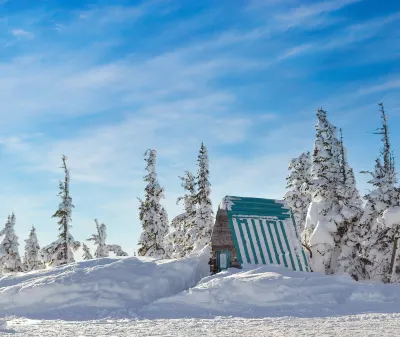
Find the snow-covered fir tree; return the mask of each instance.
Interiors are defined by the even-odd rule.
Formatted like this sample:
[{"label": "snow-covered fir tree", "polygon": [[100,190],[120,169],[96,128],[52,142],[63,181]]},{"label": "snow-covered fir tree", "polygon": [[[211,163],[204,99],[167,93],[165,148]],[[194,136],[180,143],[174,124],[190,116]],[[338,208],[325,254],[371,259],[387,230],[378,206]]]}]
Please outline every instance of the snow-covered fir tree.
[{"label": "snow-covered fir tree", "polygon": [[0,231],[0,237],[5,236],[0,244],[0,273],[19,272],[25,271],[20,257],[18,248],[19,244],[18,242],[18,238],[15,232],[15,225],[16,219],[13,213],[8,219],[3,230]]},{"label": "snow-covered fir tree", "polygon": [[196,179],[197,192],[194,198],[194,201],[197,206],[196,215],[196,225],[192,235],[193,235],[194,249],[196,251],[206,246],[211,240],[212,229],[214,224],[214,215],[210,196],[211,194],[211,185],[209,181],[209,161],[207,149],[202,142],[198,157],[198,171]]},{"label": "snow-covered fir tree", "polygon": [[82,248],[84,253],[83,256],[82,256],[84,260],[89,260],[93,259],[93,257],[88,246],[84,243],[82,243]]},{"label": "snow-covered fir tree", "polygon": [[305,245],[311,250],[313,256],[311,260],[313,270],[330,274],[335,270],[336,266],[335,257],[339,243],[338,233],[343,232],[343,219],[340,213],[340,207],[337,194],[337,187],[340,182],[340,143],[337,137],[337,129],[328,121],[326,112],[321,109],[317,109],[317,115],[318,121],[316,127],[316,136],[312,166],[312,200],[308,210],[305,228],[303,236]]},{"label": "snow-covered fir tree", "polygon": [[359,222],[363,209],[362,199],[356,186],[356,182],[353,169],[349,166],[346,149],[344,145],[342,130],[340,130],[340,159],[339,164],[340,170],[339,183],[337,187],[337,195],[340,208],[340,212],[343,218],[343,222],[340,249],[340,254],[338,258],[337,272],[345,272],[351,275],[353,278],[358,279],[358,271],[360,267],[360,261],[358,257],[358,250],[356,246],[359,241]]},{"label": "snow-covered fir tree", "polygon": [[41,254],[44,261],[51,266],[57,266],[75,262],[73,251],[77,250],[80,246],[80,243],[74,239],[70,232],[71,226],[70,224],[73,205],[69,187],[70,183],[70,174],[67,165],[67,160],[66,156],[62,156],[62,168],[65,174],[64,181],[59,181],[59,194],[61,201],[56,212],[53,216],[53,218],[58,218],[59,230],[59,239],[47,246],[41,249]]},{"label": "snow-covered fir tree", "polygon": [[25,249],[24,262],[25,270],[28,271],[43,269],[44,265],[41,259],[40,254],[40,247],[37,236],[35,227],[33,225],[28,238],[28,239],[25,240]]},{"label": "snow-covered fir tree", "polygon": [[284,199],[292,211],[295,219],[298,234],[301,235],[304,229],[307,213],[311,200],[311,165],[312,163],[310,153],[307,152],[302,154],[298,157],[292,159],[289,165],[289,170],[291,171],[287,178],[287,188],[289,191],[285,194]]},{"label": "snow-covered fir tree", "polygon": [[109,253],[112,252],[117,256],[127,256],[128,254],[122,250],[121,246],[114,244],[110,245],[106,243],[107,235],[107,229],[105,224],[103,223],[100,224],[96,218],[95,221],[97,232],[97,234],[93,234],[91,238],[88,239],[88,241],[93,241],[96,246],[96,250],[94,256],[97,258],[102,258],[109,257]]},{"label": "snow-covered fir tree", "polygon": [[139,248],[137,252],[139,256],[166,257],[166,252],[164,246],[164,239],[168,232],[168,219],[166,211],[159,201],[164,197],[164,190],[160,185],[157,179],[156,168],[156,150],[148,150],[145,154],[145,160],[147,164],[146,169],[148,173],[144,178],[144,180],[147,184],[145,191],[145,199],[143,200],[139,199],[140,203],[139,209],[140,213],[139,217],[142,225],[142,233],[139,240]]},{"label": "snow-covered fir tree", "polygon": [[368,173],[373,177],[369,182],[375,188],[364,197],[367,202],[364,209],[364,213],[360,222],[360,231],[361,241],[359,248],[363,264],[360,274],[360,278],[371,279],[384,282],[390,282],[391,278],[392,257],[395,250],[394,244],[397,236],[397,227],[388,226],[382,218],[385,211],[400,205],[400,189],[396,187],[397,179],[393,156],[391,147],[387,117],[383,104],[381,102],[380,107],[382,126],[374,133],[382,136],[381,140],[383,144],[380,157],[376,159],[375,168],[374,172],[362,172]]},{"label": "snow-covered fir tree", "polygon": [[175,217],[171,222],[172,231],[166,236],[166,247],[167,255],[172,258],[180,258],[185,256],[193,250],[193,244],[194,246],[193,237],[195,232],[196,216],[196,202],[195,204],[196,188],[195,177],[191,173],[186,171],[183,177],[179,177],[182,183],[181,186],[185,189],[185,194],[177,199],[177,204],[183,201],[184,207],[184,212]]},{"label": "snow-covered fir tree", "polygon": [[91,238],[88,239],[88,241],[93,241],[96,246],[96,250],[94,256],[97,258],[101,258],[108,257],[109,255],[109,249],[107,244],[106,243],[107,235],[106,230],[106,226],[104,223],[100,224],[96,218],[95,221],[97,232],[97,234],[93,234]]}]

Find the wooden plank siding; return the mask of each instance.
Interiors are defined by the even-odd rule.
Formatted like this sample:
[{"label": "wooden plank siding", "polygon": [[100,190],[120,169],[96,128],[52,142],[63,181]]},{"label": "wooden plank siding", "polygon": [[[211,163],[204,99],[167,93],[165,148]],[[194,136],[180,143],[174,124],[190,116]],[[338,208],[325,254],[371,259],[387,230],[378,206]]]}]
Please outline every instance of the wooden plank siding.
[{"label": "wooden plank siding", "polygon": [[216,258],[217,251],[224,251],[229,250],[231,258],[230,259],[230,267],[241,268],[240,262],[238,261],[237,256],[236,249],[234,243],[232,233],[229,224],[228,215],[226,210],[219,209],[217,213],[212,235],[211,242],[212,248],[213,258],[217,259]]}]

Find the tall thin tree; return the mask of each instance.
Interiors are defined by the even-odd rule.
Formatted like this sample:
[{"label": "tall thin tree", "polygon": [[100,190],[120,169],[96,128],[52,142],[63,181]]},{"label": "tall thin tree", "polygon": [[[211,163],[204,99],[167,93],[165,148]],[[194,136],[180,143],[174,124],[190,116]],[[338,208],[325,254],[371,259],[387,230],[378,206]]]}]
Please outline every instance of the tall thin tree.
[{"label": "tall thin tree", "polygon": [[72,221],[71,217],[73,205],[69,187],[70,183],[70,174],[67,165],[67,158],[64,154],[62,157],[62,165],[61,167],[64,171],[64,180],[59,182],[59,196],[61,200],[57,210],[52,217],[54,218],[58,218],[59,230],[59,239],[42,249],[42,257],[49,265],[53,266],[62,265],[74,262],[74,258],[73,251],[78,249],[80,246],[80,242],[74,240],[74,238],[70,232],[71,227],[70,222]]},{"label": "tall thin tree", "polygon": [[146,169],[148,173],[144,178],[144,180],[147,184],[145,190],[145,199],[143,200],[139,199],[140,204],[139,209],[140,213],[139,217],[142,225],[143,230],[139,240],[139,248],[137,252],[139,256],[165,257],[166,253],[164,245],[164,239],[168,232],[168,221],[167,212],[161,204],[160,201],[164,196],[164,190],[160,185],[157,178],[156,169],[156,150],[148,150],[145,154],[145,160],[147,164]]},{"label": "tall thin tree", "polygon": [[209,181],[209,161],[208,152],[206,146],[202,142],[198,157],[198,170],[196,179],[197,185],[197,193],[194,198],[196,205],[197,203],[196,220],[196,226],[194,232],[194,250],[198,250],[210,243],[211,239],[212,230],[214,223],[214,213],[212,208],[211,195],[211,185]]},{"label": "tall thin tree", "polygon": [[380,220],[385,210],[400,205],[400,189],[395,186],[397,179],[390,139],[387,115],[382,103],[379,103],[379,109],[381,116],[381,127],[376,130],[375,134],[380,135],[382,144],[380,155],[375,162],[375,168],[374,172],[366,171],[361,172],[370,174],[373,178],[368,182],[374,186],[374,190],[365,195],[364,199],[367,201],[362,218],[360,222],[360,241],[358,245],[361,257],[361,259],[364,263],[360,273],[360,278],[373,279],[377,281],[390,282],[390,271],[391,259],[394,246],[394,236],[393,229],[385,226],[384,221]]},{"label": "tall thin tree", "polygon": [[305,243],[312,251],[312,260],[313,270],[331,274],[336,269],[336,252],[341,238],[338,234],[342,232],[343,224],[340,214],[340,207],[337,195],[337,188],[339,180],[340,170],[339,164],[340,160],[340,151],[339,142],[337,138],[337,129],[328,121],[326,112],[321,107],[317,112],[316,138],[313,156],[312,170],[312,201],[309,209],[303,236]]},{"label": "tall thin tree", "polygon": [[356,182],[353,169],[349,165],[347,158],[347,153],[344,144],[342,131],[340,128],[340,159],[339,163],[340,171],[339,183],[337,187],[337,194],[340,207],[340,212],[343,222],[342,232],[340,246],[340,253],[338,259],[338,263],[336,271],[349,273],[353,278],[358,279],[357,270],[360,269],[360,260],[359,260],[356,246],[359,240],[359,221],[362,214],[362,200],[356,186]]}]

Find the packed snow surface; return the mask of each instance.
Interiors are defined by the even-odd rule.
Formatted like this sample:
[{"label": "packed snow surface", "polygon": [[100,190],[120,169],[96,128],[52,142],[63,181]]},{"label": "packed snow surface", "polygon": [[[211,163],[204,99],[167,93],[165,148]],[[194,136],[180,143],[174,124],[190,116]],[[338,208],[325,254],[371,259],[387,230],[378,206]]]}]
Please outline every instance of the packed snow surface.
[{"label": "packed snow surface", "polygon": [[279,317],[256,319],[249,319],[225,317],[219,317],[212,319],[137,320],[133,319],[108,320],[81,322],[49,321],[33,321],[25,319],[14,319],[9,321],[10,337],[69,337],[73,336],[80,337],[88,336],[95,337],[131,337],[135,336],[146,337],[154,336],[165,337],[202,337],[206,336],[231,337],[286,337],[290,336],[321,337],[330,337],[334,336],[347,337],[364,336],[391,337],[399,335],[400,323],[400,314],[364,314],[364,315],[315,318]]}]

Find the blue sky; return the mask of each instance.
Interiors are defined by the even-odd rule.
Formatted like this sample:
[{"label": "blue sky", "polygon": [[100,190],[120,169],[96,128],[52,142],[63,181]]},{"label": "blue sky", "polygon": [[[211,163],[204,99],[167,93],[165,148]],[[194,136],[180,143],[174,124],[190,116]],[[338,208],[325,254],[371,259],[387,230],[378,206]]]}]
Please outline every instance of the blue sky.
[{"label": "blue sky", "polygon": [[[144,153],[147,148],[157,148],[159,178],[166,191],[165,205],[171,218],[181,210],[174,202],[181,192],[178,176],[186,169],[194,171],[200,142],[204,141],[209,150],[214,209],[226,194],[281,198],[285,190],[287,167],[291,158],[313,148],[315,110],[321,106],[327,110],[331,122],[343,129],[350,162],[356,171],[372,169],[380,146],[378,138],[371,133],[381,123],[376,105],[383,100],[388,112],[395,154],[400,152],[400,61],[400,4],[394,1],[357,0],[315,1],[284,0],[212,1],[157,0],[139,1],[100,1],[0,0],[0,125],[2,131],[0,135],[0,220],[5,222],[8,214],[14,210],[17,217],[17,230],[22,245],[31,225],[36,225],[41,245],[50,243],[57,235],[57,224],[51,217],[57,206],[57,180],[61,178],[60,159],[63,152],[68,156],[71,169],[71,193],[76,207],[73,214],[73,235],[81,241],[93,233],[95,216],[108,225],[110,243],[120,243],[129,253],[134,251],[140,231],[137,197],[143,197]],[[364,193],[368,187],[366,176],[358,175],[359,188]]]}]

